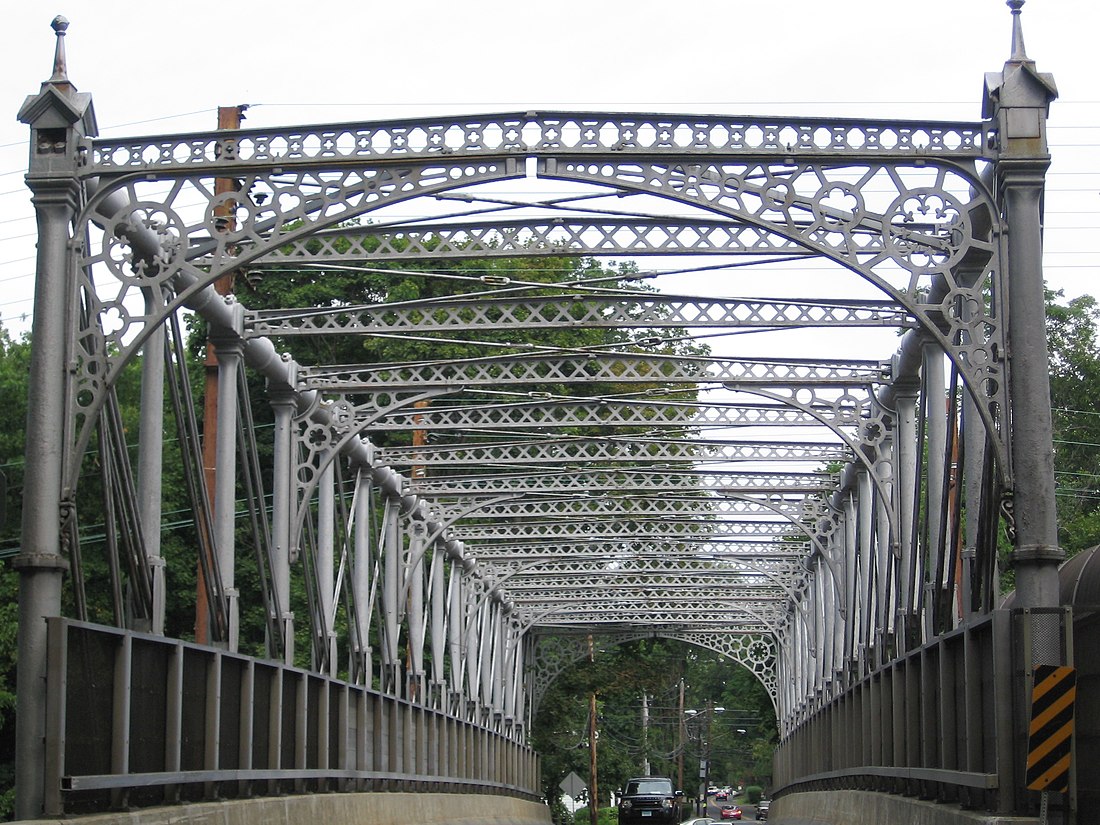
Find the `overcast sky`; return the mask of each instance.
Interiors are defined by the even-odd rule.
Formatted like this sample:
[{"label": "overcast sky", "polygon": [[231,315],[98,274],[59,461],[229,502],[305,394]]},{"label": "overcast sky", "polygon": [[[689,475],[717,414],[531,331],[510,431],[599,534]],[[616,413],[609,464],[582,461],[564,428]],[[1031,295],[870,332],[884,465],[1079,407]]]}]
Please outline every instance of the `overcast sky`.
[{"label": "overcast sky", "polygon": [[[80,91],[92,93],[102,136],[213,129],[218,105],[249,104],[247,126],[381,119],[390,117],[552,108],[979,120],[984,72],[998,71],[1010,54],[1011,15],[1003,0],[790,0],[784,2],[588,0],[525,3],[490,0],[396,2],[234,3],[129,3],[92,0],[48,5],[33,0],[6,5],[0,58],[0,164],[0,319],[15,329],[32,308],[34,223],[22,177],[26,162],[27,128],[14,119],[21,104],[51,73],[54,36],[48,24],[57,12],[70,18],[67,45],[69,76]],[[1041,71],[1054,73],[1061,95],[1052,108],[1050,132],[1054,159],[1047,199],[1047,281],[1071,295],[1100,292],[1094,275],[1100,268],[1100,92],[1096,87],[1100,5],[1093,0],[1028,0],[1023,13],[1026,48]]]}]

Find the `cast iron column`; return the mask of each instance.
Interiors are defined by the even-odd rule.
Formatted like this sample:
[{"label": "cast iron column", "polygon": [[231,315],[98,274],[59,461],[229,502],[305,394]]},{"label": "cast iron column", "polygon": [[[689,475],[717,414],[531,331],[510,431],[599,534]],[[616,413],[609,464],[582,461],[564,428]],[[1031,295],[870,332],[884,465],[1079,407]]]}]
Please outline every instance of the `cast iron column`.
[{"label": "cast iron column", "polygon": [[76,517],[64,488],[69,352],[73,335],[76,291],[69,253],[72,226],[82,199],[77,173],[80,140],[97,132],[89,94],[78,94],[67,78],[63,38],[69,23],[60,15],[53,22],[56,39],[53,73],[37,95],[27,98],[17,117],[31,128],[28,182],[38,228],[37,262],[27,416],[21,552],[12,562],[20,576],[16,715],[15,812],[16,820],[61,814],[61,810],[44,810],[44,763],[48,748],[60,746],[46,741],[47,691],[59,689],[47,679],[47,618],[61,615],[61,586],[67,563],[62,554],[61,537],[67,519]]},{"label": "cast iron column", "polygon": [[294,662],[294,618],[290,603],[290,570],[293,541],[291,530],[294,495],[292,484],[294,469],[294,416],[296,407],[293,390],[290,381],[294,380],[294,362],[287,362],[292,371],[287,385],[277,384],[269,380],[268,388],[275,419],[274,439],[272,524],[273,560],[272,578],[276,604],[275,608],[279,615],[275,617],[280,629],[283,663],[291,666]]},{"label": "cast iron column", "polygon": [[1052,419],[1049,388],[1049,361],[1046,337],[1044,284],[1042,271],[1041,202],[1049,159],[1046,137],[1046,120],[1049,104],[1057,95],[1051,75],[1038,73],[1025,53],[1019,15],[1023,0],[1008,0],[1013,12],[1013,54],[1000,74],[987,75],[987,110],[991,110],[999,133],[1000,155],[995,168],[1007,234],[1008,340],[1011,448],[1015,526],[1016,607],[1052,607],[1059,602],[1057,566],[1064,556],[1058,545],[1052,443]]}]

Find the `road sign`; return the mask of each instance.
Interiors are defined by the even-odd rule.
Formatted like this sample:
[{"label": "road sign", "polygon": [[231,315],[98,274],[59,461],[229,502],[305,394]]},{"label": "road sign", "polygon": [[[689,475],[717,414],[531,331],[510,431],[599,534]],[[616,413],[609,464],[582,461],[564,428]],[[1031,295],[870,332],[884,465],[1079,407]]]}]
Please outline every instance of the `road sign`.
[{"label": "road sign", "polygon": [[562,781],[559,785],[563,792],[575,800],[587,787],[586,782],[574,772],[570,772]]},{"label": "road sign", "polygon": [[1025,781],[1028,789],[1040,791],[1068,792],[1076,687],[1076,670],[1071,667],[1039,665],[1034,670],[1027,764]]}]

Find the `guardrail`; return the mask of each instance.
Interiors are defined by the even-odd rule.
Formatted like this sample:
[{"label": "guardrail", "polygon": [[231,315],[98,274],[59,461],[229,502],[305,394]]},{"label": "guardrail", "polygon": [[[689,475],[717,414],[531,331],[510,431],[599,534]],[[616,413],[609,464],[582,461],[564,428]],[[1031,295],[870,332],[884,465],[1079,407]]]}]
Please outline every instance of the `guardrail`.
[{"label": "guardrail", "polygon": [[804,717],[778,747],[774,764],[775,795],[841,789],[887,792],[1002,813],[1018,812],[1029,807],[1022,780],[1025,751],[1027,675],[1035,661],[1064,660],[1070,651],[1072,615],[1068,608],[1000,609],[942,636],[846,685],[840,673],[831,693],[803,710]]},{"label": "guardrail", "polygon": [[49,663],[45,811],[48,816],[212,798],[236,798],[310,792],[416,791],[492,794],[538,799],[539,767],[536,753],[521,742],[522,734],[494,716],[485,725],[475,721],[482,710],[466,708],[463,715],[414,703],[319,674],[192,643],[59,618],[48,620]]}]

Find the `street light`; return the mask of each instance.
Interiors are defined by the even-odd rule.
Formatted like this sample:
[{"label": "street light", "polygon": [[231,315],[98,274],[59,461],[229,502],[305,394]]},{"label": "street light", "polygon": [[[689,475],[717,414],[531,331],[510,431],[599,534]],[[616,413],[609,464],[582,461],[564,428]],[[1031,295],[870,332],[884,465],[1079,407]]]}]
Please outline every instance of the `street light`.
[{"label": "street light", "polygon": [[684,721],[693,720],[700,718],[705,719],[706,723],[705,734],[700,737],[701,748],[700,771],[699,769],[700,788],[696,800],[696,809],[697,815],[705,815],[706,794],[709,783],[711,724],[715,714],[724,712],[726,708],[719,706],[713,706],[709,701],[707,708],[701,711],[689,709],[683,711]]}]

